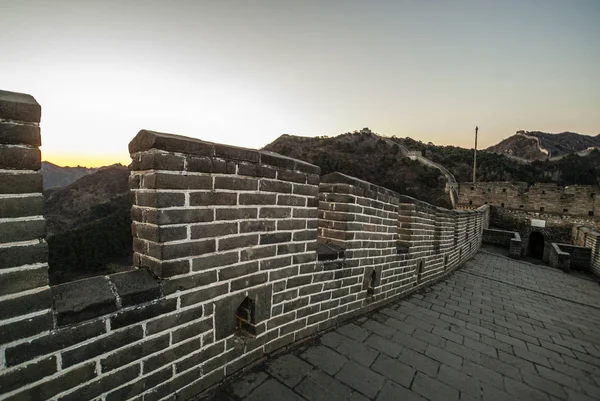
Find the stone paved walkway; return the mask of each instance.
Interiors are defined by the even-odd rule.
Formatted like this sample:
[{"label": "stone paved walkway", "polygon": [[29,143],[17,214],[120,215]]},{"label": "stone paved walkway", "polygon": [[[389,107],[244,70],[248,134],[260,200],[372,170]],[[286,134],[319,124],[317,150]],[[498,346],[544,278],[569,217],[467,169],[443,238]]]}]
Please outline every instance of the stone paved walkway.
[{"label": "stone paved walkway", "polygon": [[600,287],[598,283],[564,274],[560,271],[519,262],[483,251],[444,282],[366,317],[361,317],[320,337],[312,343],[266,362],[210,395],[211,399],[256,401],[263,400],[355,401],[368,400],[592,400],[600,400]]}]

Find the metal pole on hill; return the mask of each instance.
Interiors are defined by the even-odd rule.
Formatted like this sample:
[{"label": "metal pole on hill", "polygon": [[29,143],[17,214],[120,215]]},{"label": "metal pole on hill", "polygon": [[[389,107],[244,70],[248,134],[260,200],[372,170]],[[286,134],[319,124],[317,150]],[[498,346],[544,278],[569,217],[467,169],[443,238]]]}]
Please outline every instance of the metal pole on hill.
[{"label": "metal pole on hill", "polygon": [[478,126],[476,126],[475,131],[475,139],[474,156],[473,175],[473,183],[477,182],[476,181],[476,177],[477,155],[477,142],[478,130]]}]

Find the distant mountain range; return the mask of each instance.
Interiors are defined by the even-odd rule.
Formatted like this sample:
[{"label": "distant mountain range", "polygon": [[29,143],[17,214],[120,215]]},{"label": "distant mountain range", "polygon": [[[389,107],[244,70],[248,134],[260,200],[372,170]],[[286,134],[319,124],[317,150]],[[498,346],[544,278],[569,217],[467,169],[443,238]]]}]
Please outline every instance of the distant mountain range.
[{"label": "distant mountain range", "polygon": [[41,167],[43,178],[43,189],[45,190],[53,188],[58,188],[66,186],[86,175],[91,174],[98,170],[97,168],[75,167],[62,167],[47,161],[43,161]]},{"label": "distant mountain range", "polygon": [[569,132],[554,134],[535,131],[517,131],[516,134],[503,140],[497,144],[486,149],[487,151],[507,156],[518,161],[527,162],[538,160],[557,160],[569,154],[577,154],[581,156],[587,156],[593,149],[600,148],[600,135],[592,136]]}]

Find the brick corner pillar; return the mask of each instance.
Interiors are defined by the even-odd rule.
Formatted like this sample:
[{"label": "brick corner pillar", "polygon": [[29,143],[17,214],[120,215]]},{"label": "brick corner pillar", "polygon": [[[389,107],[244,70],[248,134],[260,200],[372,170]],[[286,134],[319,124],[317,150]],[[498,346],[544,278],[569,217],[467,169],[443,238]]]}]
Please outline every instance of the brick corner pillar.
[{"label": "brick corner pillar", "polygon": [[[31,95],[0,90],[0,328],[0,356],[6,344],[35,335],[43,331],[51,329],[53,324],[48,275],[48,251],[45,239],[46,225],[42,213],[43,205],[40,144],[41,145],[39,122],[41,115],[41,107]],[[0,369],[4,360],[0,357]]]}]

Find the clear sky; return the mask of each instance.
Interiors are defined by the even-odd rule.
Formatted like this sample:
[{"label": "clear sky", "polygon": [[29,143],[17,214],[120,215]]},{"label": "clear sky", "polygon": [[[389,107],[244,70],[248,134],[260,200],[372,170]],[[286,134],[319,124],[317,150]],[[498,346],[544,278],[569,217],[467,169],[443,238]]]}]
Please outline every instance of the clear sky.
[{"label": "clear sky", "polygon": [[593,135],[600,133],[600,0],[499,0],[329,1],[325,0],[65,1],[0,0],[0,89],[31,93],[42,106],[43,159],[60,164],[96,166],[118,162],[129,163],[127,144],[141,128],[192,136],[211,141],[258,148],[285,134],[333,136],[365,127],[385,135],[408,136],[427,142],[472,147],[473,126],[480,125],[480,148],[491,145],[521,129],[552,132],[573,131]]}]

